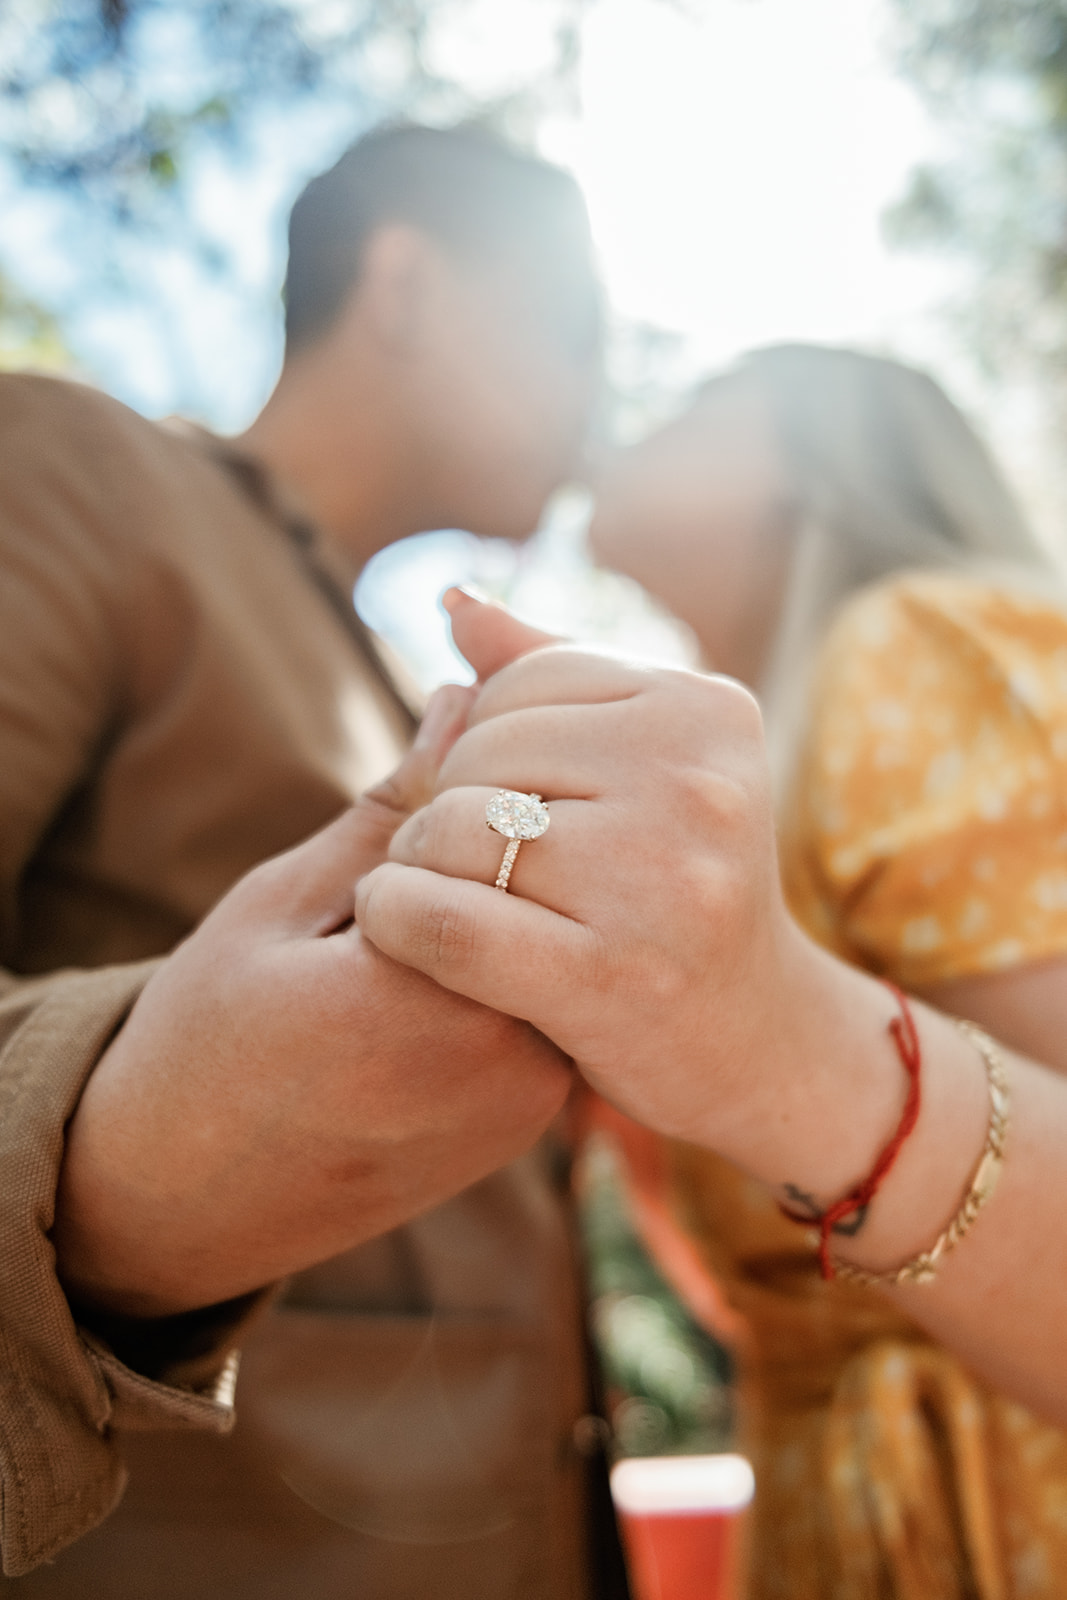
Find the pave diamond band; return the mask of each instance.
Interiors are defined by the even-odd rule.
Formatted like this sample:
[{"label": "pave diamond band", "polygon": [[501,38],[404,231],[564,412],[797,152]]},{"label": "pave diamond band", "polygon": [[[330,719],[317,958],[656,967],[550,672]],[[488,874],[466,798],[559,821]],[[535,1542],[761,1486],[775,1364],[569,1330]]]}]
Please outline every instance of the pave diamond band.
[{"label": "pave diamond band", "polygon": [[499,890],[507,891],[512,868],[522,841],[517,838],[509,840],[504,855],[494,886]]},{"label": "pave diamond band", "polygon": [[539,795],[501,789],[487,803],[485,813],[487,826],[508,839],[503,859],[494,886],[506,892],[514,863],[522,841],[539,838],[548,828],[550,821],[548,808]]}]

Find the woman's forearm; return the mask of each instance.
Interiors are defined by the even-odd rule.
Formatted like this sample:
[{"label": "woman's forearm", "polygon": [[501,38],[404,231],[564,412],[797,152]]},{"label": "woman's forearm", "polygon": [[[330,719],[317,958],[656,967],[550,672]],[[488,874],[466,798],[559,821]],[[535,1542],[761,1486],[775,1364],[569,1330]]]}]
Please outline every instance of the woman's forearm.
[{"label": "woman's forearm", "polygon": [[944,1262],[934,1283],[892,1291],[904,1309],[989,1381],[1059,1423],[1067,1423],[1067,1257],[1067,1081],[1052,1071],[1006,1052],[1012,1083],[1012,1117],[1005,1162],[996,1191],[966,1240]]},{"label": "woman's forearm", "polygon": [[[1067,1135],[1067,1077],[1002,1047],[1010,1082],[1010,1121],[1003,1164],[994,1194],[959,1245],[941,1258],[934,1281],[885,1289],[904,1310],[990,1382],[1059,1422],[1067,1419]],[[779,1115],[750,1130],[747,1147],[733,1134],[729,1156],[769,1184],[790,1209],[825,1209],[864,1176],[896,1125],[906,1092],[906,1075],[885,1029],[895,1005],[886,987],[809,946],[798,973],[802,988],[793,1003],[804,1017],[791,1045],[801,1092],[784,1094]],[[949,1017],[917,1002],[911,1002],[920,1037],[922,1102],[919,1119],[858,1228],[832,1237],[834,1258],[877,1272],[891,1271],[932,1245],[959,1208],[982,1152],[991,1116],[988,1075],[980,1053]],[[1012,1032],[1017,986],[1002,979],[978,979],[954,994],[990,1028],[1002,1017]],[[1032,974],[1017,979],[1039,1010],[1044,986],[1051,1006],[1065,988],[1059,967]],[[790,1081],[784,1061],[767,1080]]]}]

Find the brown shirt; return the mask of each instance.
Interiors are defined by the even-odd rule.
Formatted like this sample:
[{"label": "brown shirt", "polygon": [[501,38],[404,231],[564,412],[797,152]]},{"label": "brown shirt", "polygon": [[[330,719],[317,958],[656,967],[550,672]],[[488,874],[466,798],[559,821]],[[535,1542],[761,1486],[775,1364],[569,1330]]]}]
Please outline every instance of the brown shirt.
[{"label": "brown shirt", "polygon": [[[567,1445],[584,1400],[576,1294],[565,1215],[546,1159],[539,1152],[396,1234],[304,1275],[249,1332],[232,1435],[233,1366],[218,1328],[208,1353],[151,1381],[76,1324],[55,1277],[48,1235],[65,1123],[94,1064],[152,967],[246,868],[312,832],[395,763],[411,721],[374,657],[308,572],[337,564],[327,548],[302,552],[275,506],[209,438],[152,425],[106,397],[72,384],[25,376],[0,378],[0,962],[0,1372],[1,1594],[127,1597],[463,1594],[465,1600],[585,1595],[580,1465]],[[122,1493],[128,1464],[133,1477],[125,1506],[51,1566],[34,1569],[106,1518]]]}]

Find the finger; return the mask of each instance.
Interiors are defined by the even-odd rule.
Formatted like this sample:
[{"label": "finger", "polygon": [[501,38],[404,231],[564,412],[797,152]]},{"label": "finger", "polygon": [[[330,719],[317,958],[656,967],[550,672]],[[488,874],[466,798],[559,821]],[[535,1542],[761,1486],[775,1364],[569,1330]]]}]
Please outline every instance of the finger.
[{"label": "finger", "polygon": [[[538,1027],[551,1020],[551,1036],[569,1055],[574,1053],[563,1040],[569,1019],[566,995],[582,988],[580,976],[589,970],[596,939],[590,930],[537,904],[478,883],[448,878],[433,872],[390,862],[369,873],[356,888],[356,921],[364,936],[389,957],[426,974],[448,989]],[[551,1019],[546,1014],[545,997],[551,1002]]]},{"label": "finger", "polygon": [[728,677],[663,666],[567,646],[558,646],[538,651],[503,669],[481,689],[468,718],[469,730],[515,711],[536,707],[586,706],[591,709],[627,703],[640,713],[642,734],[676,734],[683,728],[704,727],[718,746],[735,737],[751,738],[761,724],[758,703],[748,688]]},{"label": "finger", "polygon": [[[509,840],[486,824],[486,804],[497,790],[472,787],[445,791],[429,806],[415,813],[394,835],[388,856],[391,861],[489,885],[495,884]],[[521,842],[511,872],[509,890],[568,916],[580,914],[580,886],[589,876],[590,844],[589,805],[581,800],[554,801],[549,809],[550,826],[542,836]],[[600,842],[605,831],[602,826],[595,835]]]},{"label": "finger", "polygon": [[475,692],[470,687],[446,685],[432,696],[414,744],[395,771],[326,827],[292,850],[264,864],[246,879],[247,889],[240,897],[238,910],[246,904],[249,893],[257,898],[257,916],[263,929],[296,937],[314,937],[329,933],[352,918],[353,882],[385,860],[393,834],[408,816],[431,798],[443,754],[462,733]]},{"label": "finger", "polygon": [[[210,915],[214,923],[240,923],[246,936],[273,942],[280,939],[313,938],[330,933],[351,918],[353,882],[384,858],[391,830],[382,845],[383,825],[378,806],[358,803],[298,846],[259,865],[228,893]],[[393,828],[399,821],[394,813]]]},{"label": "finger", "polygon": [[613,701],[623,701],[662,685],[675,677],[673,670],[628,660],[608,651],[562,645],[541,648],[504,667],[482,687],[469,717],[472,725],[521,707],[569,704],[599,705]]},{"label": "finger", "polygon": [[467,724],[470,711],[477,697],[477,691],[470,685],[446,684],[437,689],[430,697],[413,743],[413,752],[423,753],[439,764]]},{"label": "finger", "polygon": [[450,617],[453,637],[457,647],[475,670],[480,681],[484,681],[515,659],[543,646],[559,642],[557,637],[522,623],[502,606],[481,599],[465,589],[454,587],[446,590],[441,602]]},{"label": "finger", "polygon": [[[449,753],[438,775],[437,792],[454,787],[505,788],[540,794],[545,800],[599,798],[618,784],[620,771],[638,745],[644,751],[656,730],[642,726],[645,719],[632,715],[628,701],[595,706],[577,705],[538,706],[507,712],[469,728]],[[656,755],[654,741],[648,755]]]},{"label": "finger", "polygon": [[394,772],[362,796],[359,805],[367,809],[368,838],[373,814],[376,819],[382,836],[380,846],[383,853],[392,833],[402,820],[432,797],[442,762],[466,728],[477,694],[475,687],[449,684],[438,689],[431,697],[411,748]]},{"label": "finger", "polygon": [[[634,689],[635,679],[628,669],[622,678],[609,669],[595,679],[591,692],[624,697],[590,702],[538,701],[539,693],[553,694],[554,664],[539,654],[518,665],[532,675],[512,693],[504,681],[516,668],[508,668],[489,683],[471,713],[470,724],[441,767],[437,788],[490,785],[540,793],[547,801],[559,798],[595,799],[646,786],[661,772],[695,766],[730,774],[759,737],[759,713],[752,695],[731,681],[652,668],[644,688]],[[568,693],[572,677],[565,673],[558,692]]]}]

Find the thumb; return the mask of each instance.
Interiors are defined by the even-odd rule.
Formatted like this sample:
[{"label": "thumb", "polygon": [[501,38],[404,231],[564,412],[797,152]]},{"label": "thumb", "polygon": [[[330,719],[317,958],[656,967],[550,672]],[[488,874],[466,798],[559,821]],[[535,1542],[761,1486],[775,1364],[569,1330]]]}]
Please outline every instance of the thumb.
[{"label": "thumb", "polygon": [[473,686],[447,684],[433,692],[412,746],[393,773],[364,794],[357,803],[357,810],[363,814],[364,835],[368,850],[376,855],[372,865],[384,859],[392,835],[407,816],[430,802],[434,795],[437,776],[444,759],[465,728],[477,693]]},{"label": "thumb", "polygon": [[542,631],[520,621],[499,604],[483,600],[465,589],[454,587],[446,590],[441,602],[450,618],[454,643],[476,672],[479,680],[484,681],[519,657],[540,648],[561,642],[559,637]]},{"label": "thumb", "polygon": [[441,762],[464,729],[476,692],[473,686],[445,685],[432,695],[414,743],[392,775],[368,791],[332,823],[291,850],[254,869],[220,905],[230,902],[238,916],[254,904],[256,921],[264,927],[312,938],[331,931],[352,918],[353,884],[385,860],[392,835],[411,813],[430,801]]}]

